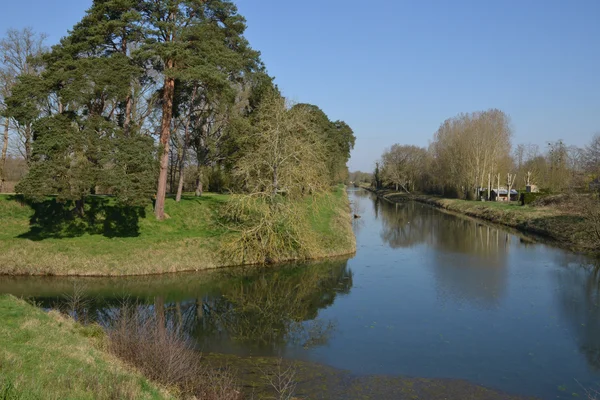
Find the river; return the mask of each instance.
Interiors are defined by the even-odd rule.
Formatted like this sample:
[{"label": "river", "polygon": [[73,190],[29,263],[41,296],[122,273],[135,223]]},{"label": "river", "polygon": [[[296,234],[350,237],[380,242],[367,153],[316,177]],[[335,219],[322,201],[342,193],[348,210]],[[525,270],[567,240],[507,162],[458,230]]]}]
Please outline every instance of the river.
[{"label": "river", "polygon": [[[71,307],[76,317],[108,324],[124,303],[137,301],[149,310],[164,313],[168,321],[181,324],[200,350],[250,356],[276,356],[314,362],[348,371],[354,376],[375,375],[459,379],[507,393],[548,399],[585,397],[584,388],[600,389],[600,273],[594,260],[558,249],[516,232],[464,217],[452,215],[415,202],[390,204],[363,190],[349,190],[354,212],[362,216],[354,222],[358,252],[350,259],[338,259],[317,263],[289,265],[265,269],[239,268],[201,273],[129,278],[76,278],[0,277],[0,292],[33,298],[42,307]],[[75,301],[68,302],[65,296],[79,293]]]}]

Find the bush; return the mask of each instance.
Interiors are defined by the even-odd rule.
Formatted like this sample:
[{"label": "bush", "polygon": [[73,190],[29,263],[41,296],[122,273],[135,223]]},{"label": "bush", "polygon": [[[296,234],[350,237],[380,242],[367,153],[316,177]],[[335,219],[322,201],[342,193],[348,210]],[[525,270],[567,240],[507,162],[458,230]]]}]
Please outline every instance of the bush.
[{"label": "bush", "polygon": [[548,194],[544,193],[532,193],[524,192],[526,193],[521,193],[520,198],[521,205],[528,205],[541,198],[548,196]]},{"label": "bush", "polygon": [[156,314],[145,313],[136,306],[123,305],[119,316],[108,330],[108,350],[120,358],[136,367],[149,379],[171,388],[176,388],[184,398],[194,398],[210,400],[238,400],[242,398],[241,393],[238,389],[232,374],[227,371],[210,369],[201,362],[201,355],[184,336],[180,328],[168,323]]}]

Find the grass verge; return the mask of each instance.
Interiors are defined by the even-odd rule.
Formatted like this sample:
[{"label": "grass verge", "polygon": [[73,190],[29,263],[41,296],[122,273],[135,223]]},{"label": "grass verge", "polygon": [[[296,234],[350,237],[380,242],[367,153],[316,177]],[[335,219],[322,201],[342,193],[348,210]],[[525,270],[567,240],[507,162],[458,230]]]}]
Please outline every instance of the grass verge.
[{"label": "grass verge", "polygon": [[7,295],[0,295],[0,387],[0,398],[13,400],[56,399],[167,399],[171,397],[167,391],[158,387],[114,357],[100,349],[105,339],[104,331],[98,326],[84,327],[56,312],[45,313],[23,301]]},{"label": "grass verge", "polygon": [[[14,196],[6,195],[0,197],[0,274],[13,275],[48,275],[115,276],[157,274],[217,268],[236,264],[220,257],[220,249],[224,238],[236,234],[227,230],[219,222],[219,210],[227,204],[230,196],[213,194],[207,194],[200,198],[185,196],[179,204],[172,199],[167,200],[166,211],[170,218],[161,222],[154,219],[151,207],[126,214],[126,222],[135,226],[122,229],[117,225],[123,221],[110,218],[111,206],[98,206],[87,212],[87,218],[94,221],[83,227],[72,223],[58,226],[50,217],[60,214],[50,205],[35,210],[30,206],[20,203]],[[349,212],[349,203],[345,190],[341,188],[306,202],[303,214],[309,220],[319,245],[311,251],[307,258],[312,259],[354,253],[355,247]],[[272,261],[280,262],[298,258],[290,255],[286,258]],[[248,260],[248,264],[261,260]]]}]

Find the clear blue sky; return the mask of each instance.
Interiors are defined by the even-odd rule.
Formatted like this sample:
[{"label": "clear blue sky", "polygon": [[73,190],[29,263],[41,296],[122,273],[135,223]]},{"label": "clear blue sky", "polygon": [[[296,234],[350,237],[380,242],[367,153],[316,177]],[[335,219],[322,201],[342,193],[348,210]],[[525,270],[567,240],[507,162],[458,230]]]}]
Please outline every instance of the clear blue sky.
[{"label": "clear blue sky", "polygon": [[[488,1],[484,0],[422,1],[381,0],[376,2],[349,0],[236,0],[240,11],[248,20],[247,36],[253,47],[261,51],[266,65],[285,95],[296,101],[319,105],[333,119],[344,119],[355,131],[357,142],[350,164],[351,169],[371,170],[384,148],[394,143],[426,145],[442,121],[459,113],[487,109],[493,107],[501,109],[511,116],[515,143],[533,142],[542,146],[549,140],[564,139],[567,143],[582,146],[600,129],[600,0],[516,0]],[[55,43],[83,14],[92,0],[21,0],[6,2],[1,7],[0,31],[28,26],[49,34],[49,43]]]}]

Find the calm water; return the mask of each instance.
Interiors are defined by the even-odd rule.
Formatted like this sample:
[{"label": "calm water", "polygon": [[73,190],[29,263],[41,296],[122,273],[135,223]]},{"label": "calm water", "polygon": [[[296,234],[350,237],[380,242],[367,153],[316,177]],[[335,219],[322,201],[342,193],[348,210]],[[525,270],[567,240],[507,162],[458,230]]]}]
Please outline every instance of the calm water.
[{"label": "calm water", "polygon": [[34,298],[43,306],[50,307],[64,302],[64,294],[83,288],[87,299],[79,313],[80,317],[108,323],[124,302],[141,301],[149,311],[164,313],[167,320],[182,324],[201,350],[234,353],[242,355],[273,355],[318,362],[349,371],[357,375],[376,374],[463,379],[513,394],[534,395],[546,399],[583,397],[583,387],[600,388],[600,275],[592,260],[541,244],[514,232],[472,220],[447,214],[417,203],[388,204],[363,191],[350,191],[356,212],[363,216],[354,223],[359,251],[352,259],[305,265],[293,265],[265,270],[237,269],[209,273],[140,278],[96,279],[0,278],[0,291]]}]

